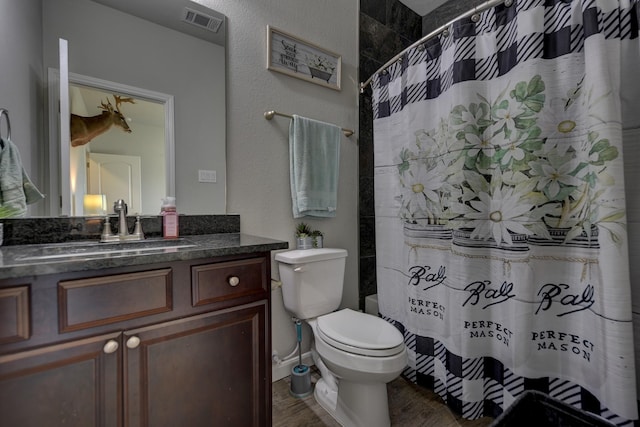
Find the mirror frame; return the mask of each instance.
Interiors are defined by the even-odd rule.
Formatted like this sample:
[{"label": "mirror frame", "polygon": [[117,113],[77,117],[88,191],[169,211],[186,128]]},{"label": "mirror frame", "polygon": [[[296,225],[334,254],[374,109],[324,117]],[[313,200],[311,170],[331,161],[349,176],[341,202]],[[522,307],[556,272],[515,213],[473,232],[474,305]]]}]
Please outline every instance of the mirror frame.
[{"label": "mirror frame", "polygon": [[[52,179],[49,184],[50,203],[49,213],[54,216],[71,216],[71,192],[69,174],[70,167],[69,160],[69,127],[61,125],[61,120],[69,120],[69,111],[66,115],[59,111],[61,105],[69,105],[68,99],[66,103],[60,99],[60,87],[61,81],[60,70],[53,68],[48,69],[48,88],[49,152],[50,172]],[[165,138],[165,147],[166,195],[175,195],[175,145],[174,122],[174,96],[92,77],[68,72],[68,85],[75,84],[118,93],[164,104]],[[60,203],[54,206],[54,200],[60,200]],[[60,133],[66,131],[66,136]]]}]

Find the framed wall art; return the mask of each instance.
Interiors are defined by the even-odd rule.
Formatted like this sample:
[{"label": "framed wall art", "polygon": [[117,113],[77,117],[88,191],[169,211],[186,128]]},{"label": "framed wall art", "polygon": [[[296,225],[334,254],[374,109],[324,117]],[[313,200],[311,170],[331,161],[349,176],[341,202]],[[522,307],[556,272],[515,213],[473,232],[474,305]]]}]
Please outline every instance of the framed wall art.
[{"label": "framed wall art", "polygon": [[267,25],[267,69],[278,72],[336,90],[341,90],[341,56],[330,51],[273,27]]}]

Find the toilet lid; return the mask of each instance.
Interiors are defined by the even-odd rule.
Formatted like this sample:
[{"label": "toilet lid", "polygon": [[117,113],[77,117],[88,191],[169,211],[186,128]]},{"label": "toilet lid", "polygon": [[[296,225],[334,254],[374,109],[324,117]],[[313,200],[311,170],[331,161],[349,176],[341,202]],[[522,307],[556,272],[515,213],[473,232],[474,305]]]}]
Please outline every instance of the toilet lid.
[{"label": "toilet lid", "polygon": [[344,309],[317,318],[317,329],[321,339],[333,346],[348,352],[362,355],[382,357],[394,355],[402,351],[404,347],[403,337],[399,330],[385,320],[375,316],[354,311],[350,309]]}]

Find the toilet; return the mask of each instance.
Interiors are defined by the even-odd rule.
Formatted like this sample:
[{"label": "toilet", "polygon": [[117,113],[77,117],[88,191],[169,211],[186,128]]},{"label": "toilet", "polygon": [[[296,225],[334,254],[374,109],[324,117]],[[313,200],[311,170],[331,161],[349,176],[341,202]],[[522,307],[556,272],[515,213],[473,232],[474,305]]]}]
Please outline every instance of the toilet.
[{"label": "toilet", "polygon": [[397,378],[407,365],[408,357],[402,334],[391,324],[378,317],[348,309],[338,310],[342,297],[345,263],[347,251],[343,249],[320,248],[287,251],[276,254],[275,259],[278,263],[285,309],[296,317],[307,322],[313,331],[312,355],[322,377],[316,384],[314,394],[316,401],[344,427],[385,427],[390,425],[386,383]]}]

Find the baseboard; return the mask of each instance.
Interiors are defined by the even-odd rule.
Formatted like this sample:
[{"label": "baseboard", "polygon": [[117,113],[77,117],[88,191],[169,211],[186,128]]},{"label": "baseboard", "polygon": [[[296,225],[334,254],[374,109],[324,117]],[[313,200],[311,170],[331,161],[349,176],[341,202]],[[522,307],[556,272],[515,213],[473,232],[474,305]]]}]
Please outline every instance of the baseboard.
[{"label": "baseboard", "polygon": [[[298,356],[278,364],[272,364],[272,382],[274,382],[291,375],[291,371],[294,366],[298,364]],[[302,363],[308,366],[314,365],[310,350],[307,352],[302,354]]]}]

